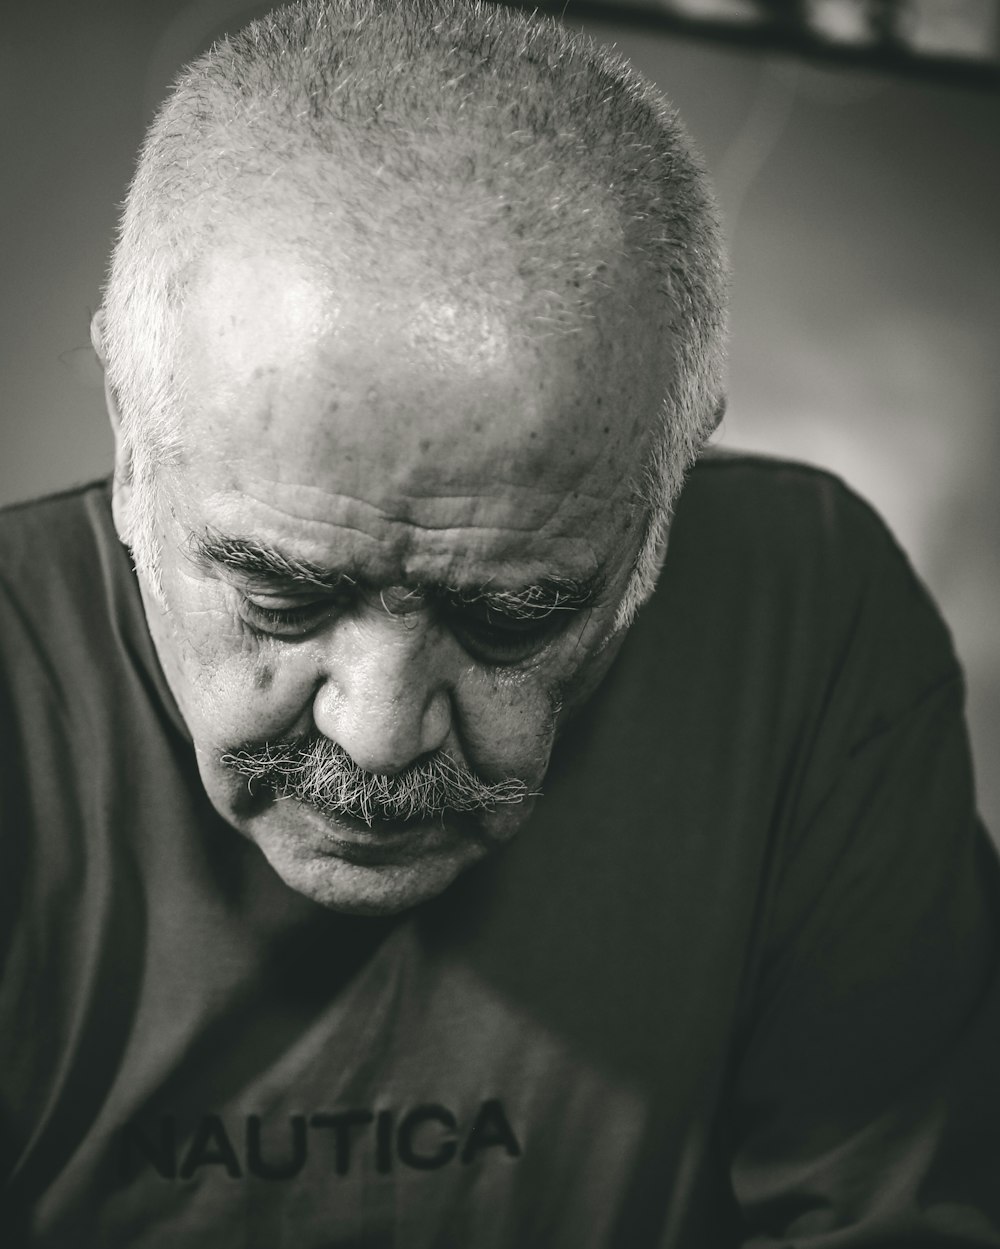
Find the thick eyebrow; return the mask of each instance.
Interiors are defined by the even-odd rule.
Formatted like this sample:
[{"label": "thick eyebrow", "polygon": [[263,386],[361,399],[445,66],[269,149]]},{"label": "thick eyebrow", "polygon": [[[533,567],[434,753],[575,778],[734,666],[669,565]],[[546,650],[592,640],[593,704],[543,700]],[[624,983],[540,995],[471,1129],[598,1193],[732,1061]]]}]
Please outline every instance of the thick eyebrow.
[{"label": "thick eyebrow", "polygon": [[491,589],[487,587],[476,589],[450,587],[444,591],[445,598],[455,606],[484,605],[488,610],[513,619],[540,619],[561,611],[576,611],[592,605],[598,596],[601,583],[597,578],[588,581],[554,576],[516,590]]},{"label": "thick eyebrow", "polygon": [[[196,563],[284,585],[294,584],[328,593],[357,585],[362,579],[342,571],[335,571],[289,556],[257,540],[228,536],[212,530],[190,535],[188,546]],[[429,591],[454,606],[484,605],[488,610],[513,619],[540,619],[560,611],[575,611],[592,605],[602,588],[603,578],[586,580],[551,575],[519,589],[495,589],[488,587],[414,587],[418,591]]]},{"label": "thick eyebrow", "polygon": [[190,535],[189,546],[195,562],[254,578],[265,579],[284,584],[295,584],[328,592],[356,583],[356,579],[343,572],[335,572],[307,561],[288,556],[260,541],[227,536],[212,530],[207,530],[202,533]]}]

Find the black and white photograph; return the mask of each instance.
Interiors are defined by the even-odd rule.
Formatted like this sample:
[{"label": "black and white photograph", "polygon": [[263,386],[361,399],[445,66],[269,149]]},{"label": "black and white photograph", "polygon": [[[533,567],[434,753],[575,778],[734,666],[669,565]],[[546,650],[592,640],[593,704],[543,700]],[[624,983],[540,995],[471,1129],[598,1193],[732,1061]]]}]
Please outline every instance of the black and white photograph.
[{"label": "black and white photograph", "polygon": [[44,0],[11,0],[0,30],[0,1247],[22,1249],[1000,1249],[1000,0]]}]

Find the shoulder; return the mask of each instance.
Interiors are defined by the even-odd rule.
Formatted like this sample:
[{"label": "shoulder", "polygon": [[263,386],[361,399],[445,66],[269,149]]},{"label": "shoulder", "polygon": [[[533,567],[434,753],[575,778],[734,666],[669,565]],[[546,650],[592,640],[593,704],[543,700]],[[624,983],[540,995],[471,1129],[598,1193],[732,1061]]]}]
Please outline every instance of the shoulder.
[{"label": "shoulder", "polygon": [[110,484],[108,479],[101,479],[48,495],[0,507],[0,570],[17,581],[20,574],[29,576],[40,571],[39,558],[62,562],[62,553],[66,552],[68,559],[93,546],[97,530],[103,528],[104,517],[110,525]]},{"label": "shoulder", "polygon": [[31,603],[38,603],[43,611],[74,597],[86,601],[95,589],[94,578],[117,543],[111,519],[109,482],[105,479],[29,501],[0,507],[0,585],[7,598],[21,603],[26,611],[34,615]]},{"label": "shoulder", "polygon": [[832,472],[805,464],[740,452],[710,450],[692,469],[677,507],[663,577],[655,599],[658,611],[670,610],[665,598],[689,602],[716,644],[753,662],[746,644],[751,641],[776,681],[796,668],[804,679],[807,669],[820,695],[837,676],[841,685],[854,673],[857,697],[878,695],[886,716],[903,710],[929,688],[960,675],[949,631],[924,584],[878,512]]},{"label": "shoulder", "polygon": [[694,466],[685,484],[671,532],[670,555],[682,559],[720,558],[731,576],[746,568],[739,581],[757,578],[761,590],[777,583],[787,592],[791,575],[798,586],[824,597],[858,594],[873,589],[871,577],[889,575],[892,590],[907,591],[915,606],[930,603],[929,596],[891,530],[875,508],[834,473],[809,464],[743,452],[711,449]]},{"label": "shoulder", "polygon": [[833,472],[813,465],[761,454],[711,447],[702,455],[689,474],[677,511],[677,524],[686,525],[689,519],[732,542],[738,530],[753,544],[769,539],[772,558],[787,553],[795,557],[808,549],[814,556],[818,546],[844,547],[862,538],[894,543],[889,530],[875,509]]},{"label": "shoulder", "polygon": [[40,696],[46,688],[62,702],[79,684],[80,675],[92,671],[107,647],[109,607],[113,587],[129,578],[129,557],[117,540],[111,519],[108,481],[100,481],[20,504],[0,508],[0,679],[19,698]]}]

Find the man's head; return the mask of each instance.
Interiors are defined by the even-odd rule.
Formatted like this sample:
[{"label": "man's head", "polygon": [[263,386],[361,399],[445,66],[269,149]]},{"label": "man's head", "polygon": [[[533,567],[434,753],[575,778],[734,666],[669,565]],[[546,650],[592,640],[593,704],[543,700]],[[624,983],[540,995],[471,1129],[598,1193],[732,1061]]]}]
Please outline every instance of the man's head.
[{"label": "man's head", "polygon": [[133,547],[156,648],[194,740],[204,785],[221,814],[256,841],[288,884],[326,904],[357,911],[394,911],[432,896],[525,821],[560,727],[601,678],[634,611],[651,590],[675,493],[721,402],[723,272],[715,223],[697,164],[661,99],[603,53],[554,26],[476,4],[348,1],[286,8],[214,49],[188,71],[152,127],[130,192],[98,331],[120,427],[115,503],[117,527]]}]

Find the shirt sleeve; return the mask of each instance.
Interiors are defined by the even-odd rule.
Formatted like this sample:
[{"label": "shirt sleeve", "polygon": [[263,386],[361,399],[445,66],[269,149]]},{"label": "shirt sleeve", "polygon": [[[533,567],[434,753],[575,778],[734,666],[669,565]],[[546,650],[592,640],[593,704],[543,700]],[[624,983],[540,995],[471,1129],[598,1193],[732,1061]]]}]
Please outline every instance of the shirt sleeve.
[{"label": "shirt sleeve", "polygon": [[917,1249],[1000,1246],[1000,978],[998,972],[1000,889],[995,849],[975,814],[962,681],[945,627],[888,532],[855,500],[851,549],[867,569],[845,615],[848,622],[812,727],[803,726],[803,758],[776,860],[753,998],[734,1068],[728,1145],[732,1186],[745,1222],[744,1249]]}]

